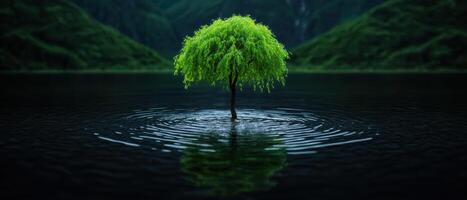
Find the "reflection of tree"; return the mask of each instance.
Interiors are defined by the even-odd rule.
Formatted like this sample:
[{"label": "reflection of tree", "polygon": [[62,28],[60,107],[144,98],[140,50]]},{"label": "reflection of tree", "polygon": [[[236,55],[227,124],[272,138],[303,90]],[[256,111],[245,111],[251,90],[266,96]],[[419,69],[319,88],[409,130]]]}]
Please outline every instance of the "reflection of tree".
[{"label": "reflection of tree", "polygon": [[199,143],[212,145],[208,147],[198,146],[193,146],[185,150],[181,159],[181,163],[182,171],[186,173],[187,179],[199,187],[205,187],[210,190],[209,194],[219,196],[230,196],[245,192],[261,190],[265,190],[275,185],[275,183],[269,179],[278,171],[285,167],[286,159],[286,153],[284,149],[273,148],[273,145],[278,144],[278,140],[268,135],[262,134],[237,134],[234,127],[230,137],[223,137],[216,134],[207,134],[200,136]]}]

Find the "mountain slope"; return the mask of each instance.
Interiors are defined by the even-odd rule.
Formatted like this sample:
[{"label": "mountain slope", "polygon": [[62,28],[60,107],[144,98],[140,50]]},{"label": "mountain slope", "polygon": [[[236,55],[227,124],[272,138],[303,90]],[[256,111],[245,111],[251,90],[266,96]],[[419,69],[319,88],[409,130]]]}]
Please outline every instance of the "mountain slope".
[{"label": "mountain slope", "polygon": [[299,47],[293,51],[293,63],[297,65],[328,69],[347,69],[351,68],[378,69],[429,69],[444,68],[467,69],[467,52],[465,48],[467,44],[467,2],[462,0],[392,0],[372,10],[366,14],[354,20],[339,26]]},{"label": "mountain slope", "polygon": [[126,0],[72,0],[99,21],[103,23],[111,26],[133,39],[164,54],[171,54],[174,44],[178,42],[175,31],[170,20],[163,10],[161,10],[158,4],[151,0],[134,0],[130,1]]},{"label": "mountain slope", "polygon": [[144,67],[153,67],[167,65],[166,61],[155,52],[129,39],[125,36],[95,21],[74,4],[66,0],[45,0],[41,1],[29,0],[12,0],[0,2],[0,16],[2,20],[0,27],[1,32],[0,39],[0,70],[62,69],[66,70],[87,69],[113,69],[117,68],[136,69]]},{"label": "mountain slope", "polygon": [[281,42],[288,47],[292,47],[328,30],[337,24],[359,15],[385,0],[261,0],[142,0],[129,1],[125,0],[72,0],[82,7],[98,20],[119,30],[137,41],[167,55],[172,55],[178,52],[185,36],[190,35],[201,26],[209,23],[214,19],[221,17],[229,17],[234,14],[250,15],[254,18],[270,27]]},{"label": "mountain slope", "polygon": [[284,42],[289,47],[294,47],[304,42],[309,39],[321,34],[329,30],[338,24],[354,18],[375,6],[381,4],[384,0],[278,0],[274,1],[266,0],[229,0],[235,2],[236,6],[232,13],[238,13],[246,15],[251,14],[259,21],[269,26],[280,40]]}]

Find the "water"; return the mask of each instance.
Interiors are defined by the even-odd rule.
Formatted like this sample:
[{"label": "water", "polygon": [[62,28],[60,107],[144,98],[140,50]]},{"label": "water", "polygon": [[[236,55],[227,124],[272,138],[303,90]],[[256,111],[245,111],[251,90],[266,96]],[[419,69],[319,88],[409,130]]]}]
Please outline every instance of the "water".
[{"label": "water", "polygon": [[467,183],[467,107],[464,87],[467,79],[464,75],[290,75],[286,87],[273,90],[272,94],[243,91],[238,96],[238,122],[231,123],[228,109],[228,93],[201,85],[185,91],[180,80],[168,75],[1,75],[2,103],[0,114],[1,192],[5,197],[68,199],[96,198],[106,199],[310,199],[375,198],[379,199],[450,198],[467,196],[464,188]]}]

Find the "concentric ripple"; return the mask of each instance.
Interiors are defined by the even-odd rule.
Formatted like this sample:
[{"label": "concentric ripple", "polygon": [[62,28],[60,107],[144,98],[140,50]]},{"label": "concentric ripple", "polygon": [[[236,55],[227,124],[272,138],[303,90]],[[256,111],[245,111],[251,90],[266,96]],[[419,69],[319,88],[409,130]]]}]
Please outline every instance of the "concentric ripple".
[{"label": "concentric ripple", "polygon": [[288,154],[303,154],[316,153],[319,149],[348,144],[369,141],[376,132],[371,127],[360,120],[348,118],[337,115],[330,117],[319,116],[308,110],[285,108],[279,108],[272,110],[241,109],[237,111],[240,120],[231,123],[229,110],[209,109],[201,110],[179,109],[170,109],[162,107],[145,110],[134,110],[133,113],[105,121],[105,126],[99,125],[99,128],[89,128],[88,130],[100,139],[107,141],[135,147],[148,148],[159,151],[166,152],[182,151],[190,147],[195,147],[207,152],[215,152],[216,148],[212,148],[211,140],[206,140],[206,136],[215,136],[217,141],[228,142],[232,136],[242,136],[242,145],[254,145],[259,141],[248,140],[248,136],[261,134],[274,141],[273,145],[266,150],[285,149]]}]

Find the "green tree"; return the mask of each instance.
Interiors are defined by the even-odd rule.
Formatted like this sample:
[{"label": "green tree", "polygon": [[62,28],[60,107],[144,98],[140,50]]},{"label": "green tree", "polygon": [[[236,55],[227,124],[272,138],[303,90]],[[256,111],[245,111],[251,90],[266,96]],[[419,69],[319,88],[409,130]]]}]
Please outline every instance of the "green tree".
[{"label": "green tree", "polygon": [[238,119],[235,109],[237,87],[241,90],[245,86],[251,86],[254,90],[267,91],[274,87],[275,82],[279,82],[284,86],[287,73],[287,69],[285,61],[289,56],[283,45],[279,43],[268,27],[256,22],[249,17],[238,16],[234,16],[226,19],[216,19],[211,25],[202,27],[195,32],[194,36],[185,38],[182,50],[175,58],[175,74],[183,73],[185,87],[188,88],[192,83],[205,80],[213,86],[220,85],[224,88],[231,90],[230,107],[232,120]]}]

